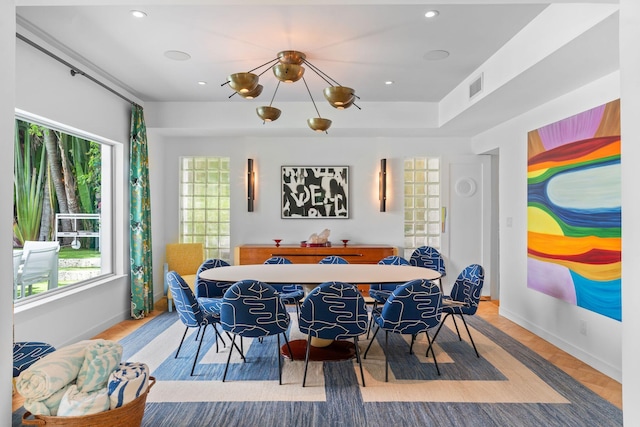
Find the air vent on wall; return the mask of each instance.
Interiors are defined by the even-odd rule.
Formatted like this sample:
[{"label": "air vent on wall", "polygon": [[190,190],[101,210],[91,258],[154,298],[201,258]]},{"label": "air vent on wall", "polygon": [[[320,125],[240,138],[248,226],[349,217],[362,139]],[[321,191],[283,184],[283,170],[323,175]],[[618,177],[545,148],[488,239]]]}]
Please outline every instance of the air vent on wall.
[{"label": "air vent on wall", "polygon": [[481,73],[469,86],[469,99],[471,99],[474,97],[483,90],[483,73]]}]

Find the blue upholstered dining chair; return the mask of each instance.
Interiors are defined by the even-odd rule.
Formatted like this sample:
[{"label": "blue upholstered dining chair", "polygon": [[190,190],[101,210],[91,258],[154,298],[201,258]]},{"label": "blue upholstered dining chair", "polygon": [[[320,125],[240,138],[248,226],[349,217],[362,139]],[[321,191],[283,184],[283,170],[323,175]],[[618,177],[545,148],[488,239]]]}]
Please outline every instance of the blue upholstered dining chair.
[{"label": "blue upholstered dining chair", "polygon": [[[411,256],[409,261],[412,266],[422,267],[434,270],[440,273],[441,278],[446,276],[446,269],[444,260],[441,254],[436,248],[429,246],[422,246],[415,249]],[[441,279],[437,279],[438,282],[441,286]]]},{"label": "blue upholstered dining chair", "polygon": [[[213,298],[201,298],[197,299],[189,286],[182,278],[179,274],[174,271],[169,271],[166,276],[173,299],[175,307],[180,319],[186,328],[179,346],[174,357],[177,358],[189,328],[202,328],[203,332],[198,345],[191,372],[192,377],[193,376],[199,353],[206,330],[206,326],[211,325],[215,331],[216,337],[216,353],[218,350],[218,341],[221,337],[215,325],[220,322],[220,310],[221,300]],[[196,333],[196,340],[198,337],[198,333]]]},{"label": "blue upholstered dining chair", "polygon": [[302,386],[305,386],[312,337],[323,339],[335,340],[353,338],[357,360],[359,364],[363,388],[365,384],[364,377],[358,342],[358,337],[366,332],[368,321],[368,314],[364,298],[355,285],[339,282],[326,282],[321,284],[312,291],[302,303],[300,314],[299,328],[301,332],[308,335],[305,360],[305,367]]},{"label": "blue upholstered dining chair", "polygon": [[[370,284],[369,296],[374,299],[374,308],[376,308],[378,304],[384,304],[391,293],[402,283],[388,283],[384,284]],[[383,265],[411,265],[406,259],[396,255],[392,255],[384,258],[379,261],[378,264]]]},{"label": "blue upholstered dining chair", "polygon": [[[301,285],[293,284],[270,284],[278,293],[284,304],[293,304],[296,308],[297,317],[299,318],[300,301],[304,298],[304,289]],[[277,256],[273,256],[266,260],[263,264],[291,264],[290,260],[286,258]]]},{"label": "blue upholstered dining chair", "polygon": [[209,269],[229,266],[229,263],[220,259],[208,259],[201,264],[196,273],[195,290],[196,298],[222,298],[225,292],[233,283],[227,282],[220,282],[206,279],[201,277],[201,273]]},{"label": "blue upholstered dining chair", "polygon": [[[451,315],[460,341],[462,340],[455,318],[457,314],[462,320],[477,357],[480,357],[464,317],[474,315],[478,307],[484,282],[484,271],[483,267],[477,264],[471,264],[463,269],[457,278],[452,288],[450,295],[443,298],[443,312],[445,316],[442,322],[433,338],[432,344],[438,335],[443,324],[447,317]],[[427,355],[432,346],[430,345],[427,351]]]},{"label": "blue upholstered dining chair", "polygon": [[[393,291],[403,283],[387,283],[383,284],[370,284],[369,295],[373,300],[373,310],[375,310],[379,304],[380,305],[384,304]],[[384,265],[411,265],[406,259],[396,255],[390,255],[380,260],[377,264]],[[367,333],[367,338],[369,338],[369,333],[373,324],[373,318],[371,316]]]},{"label": "blue upholstered dining chair", "polygon": [[[196,273],[195,284],[195,293],[196,299],[207,298],[215,298],[220,299],[223,297],[224,293],[233,283],[229,282],[220,282],[206,279],[201,277],[201,273],[209,269],[229,266],[229,263],[221,259],[207,259],[201,264]],[[219,338],[225,346],[227,344],[220,335]],[[218,324],[214,324],[214,328]],[[199,328],[198,333],[201,332]],[[206,304],[210,305],[211,303]]]},{"label": "blue upholstered dining chair", "polygon": [[[283,337],[293,361],[293,356],[286,333],[290,323],[290,318],[285,306],[277,292],[272,286],[256,280],[243,280],[232,285],[225,293],[221,304],[220,318],[222,329],[233,335],[231,344],[235,344],[236,336],[244,337],[259,338],[275,335],[277,336],[277,352],[279,379],[279,384],[282,384],[282,365],[280,349],[280,333]],[[226,364],[222,381],[226,380],[230,360],[233,349],[232,345]]]},{"label": "blue upholstered dining chair", "polygon": [[348,261],[341,257],[336,255],[330,255],[325,257],[319,261],[319,264],[348,264]]},{"label": "blue upholstered dining chair", "polygon": [[[435,327],[440,323],[442,311],[441,302],[442,297],[439,286],[425,279],[416,279],[408,282],[396,288],[383,305],[372,312],[373,319],[377,326],[373,336],[363,356],[365,358],[377,334],[381,329],[385,331],[385,342],[384,346],[385,360],[385,381],[388,381],[388,337],[389,333],[407,334],[412,336],[410,348],[411,355],[416,335],[425,332],[430,349],[432,340],[429,336],[428,330]],[[440,376],[435,353],[433,353],[436,370]]]},{"label": "blue upholstered dining chair", "polygon": [[50,344],[42,342],[17,342],[13,344],[13,378],[17,377],[25,370],[34,363],[48,354],[54,352],[55,348]]}]

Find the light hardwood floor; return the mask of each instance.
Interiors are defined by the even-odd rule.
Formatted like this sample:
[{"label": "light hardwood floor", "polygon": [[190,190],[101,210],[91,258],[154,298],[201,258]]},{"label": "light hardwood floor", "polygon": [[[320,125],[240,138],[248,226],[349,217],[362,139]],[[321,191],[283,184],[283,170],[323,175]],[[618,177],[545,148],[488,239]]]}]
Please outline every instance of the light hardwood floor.
[{"label": "light hardwood floor", "polygon": [[[593,391],[619,408],[622,408],[622,387],[620,383],[603,374],[521,327],[498,314],[498,301],[481,301],[477,315],[531,349],[547,360],[567,373]],[[156,306],[156,310],[143,320],[128,320],[120,323],[94,337],[118,341],[145,323],[149,321],[166,310],[166,302],[159,302]],[[23,399],[16,393],[13,399],[13,407],[14,411],[22,406]]]}]

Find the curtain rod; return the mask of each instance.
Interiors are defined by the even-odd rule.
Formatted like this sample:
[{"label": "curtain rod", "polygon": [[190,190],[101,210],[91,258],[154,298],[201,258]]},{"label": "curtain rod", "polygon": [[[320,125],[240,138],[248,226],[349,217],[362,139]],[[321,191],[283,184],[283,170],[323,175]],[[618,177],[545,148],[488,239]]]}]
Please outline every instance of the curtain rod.
[{"label": "curtain rod", "polygon": [[129,99],[115,90],[81,70],[65,60],[44,48],[19,33],[16,32],[16,37],[61,63],[70,68],[70,73],[72,77],[78,74],[83,76],[98,85],[133,105],[142,108],[139,104]]}]

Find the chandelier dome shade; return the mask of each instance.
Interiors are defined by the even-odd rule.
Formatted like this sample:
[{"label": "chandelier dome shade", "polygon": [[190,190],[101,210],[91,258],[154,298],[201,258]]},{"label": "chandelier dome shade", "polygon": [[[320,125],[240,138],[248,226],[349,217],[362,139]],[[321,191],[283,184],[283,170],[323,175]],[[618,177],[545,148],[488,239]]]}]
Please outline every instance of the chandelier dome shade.
[{"label": "chandelier dome shade", "polygon": [[237,92],[241,94],[249,92],[255,89],[258,84],[259,80],[258,76],[256,74],[245,72],[231,74],[228,78],[229,84],[232,89]]},{"label": "chandelier dome shade", "polygon": [[269,106],[262,106],[256,108],[257,115],[265,122],[271,122],[277,120],[281,114],[281,110],[277,108]]},{"label": "chandelier dome shade", "polygon": [[311,118],[307,119],[308,126],[313,130],[317,132],[326,132],[329,128],[331,125],[332,121],[328,119],[319,117],[313,117],[315,118]]},{"label": "chandelier dome shade", "polygon": [[355,92],[352,88],[341,86],[331,86],[324,89],[323,93],[327,101],[335,108],[348,108],[348,106],[352,105],[355,98]]},{"label": "chandelier dome shade", "polygon": [[273,72],[276,78],[280,81],[286,83],[290,83],[295,82],[301,79],[304,74],[305,69],[301,66],[296,64],[278,63],[273,66]]}]

